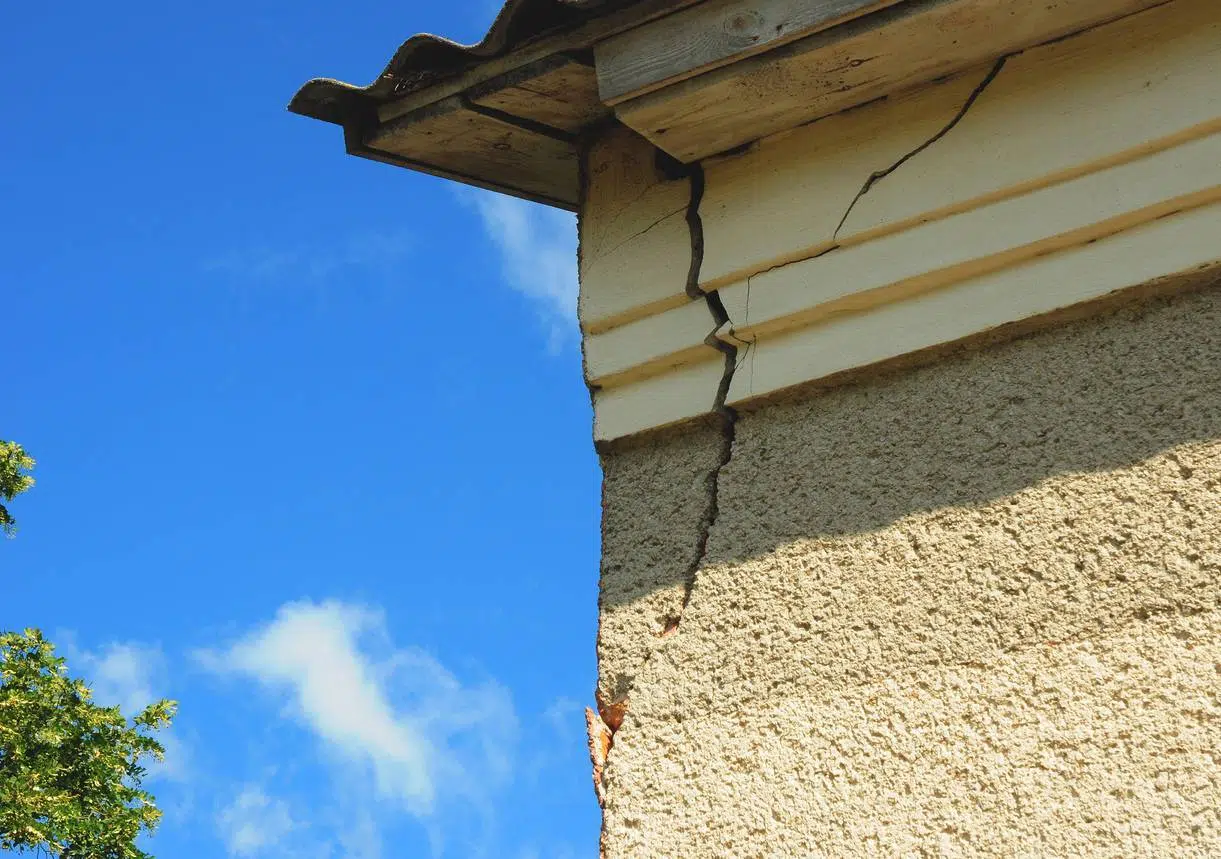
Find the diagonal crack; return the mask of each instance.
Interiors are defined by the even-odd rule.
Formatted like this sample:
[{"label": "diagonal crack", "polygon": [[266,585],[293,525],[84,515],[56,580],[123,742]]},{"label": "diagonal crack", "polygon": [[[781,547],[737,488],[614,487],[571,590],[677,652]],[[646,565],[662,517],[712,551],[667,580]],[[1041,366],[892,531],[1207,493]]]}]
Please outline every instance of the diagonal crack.
[{"label": "diagonal crack", "polygon": [[832,241],[838,241],[838,237],[850,215],[859,201],[880,181],[893,173],[910,160],[939,141],[952,131],[964,118],[983,93],[995,80],[1013,53],[999,58],[980,83],[971,93],[954,117],[934,135],[914,149],[908,152],[886,169],[877,171],[870,175],[849,205],[833,234]]},{"label": "diagonal crack", "polygon": [[681,206],[676,209],[661,216],[642,229],[635,232],[625,238],[610,248],[605,250],[599,249],[595,256],[598,257],[604,257],[619,249],[635,239],[647,233],[668,219],[684,211],[685,206]]}]

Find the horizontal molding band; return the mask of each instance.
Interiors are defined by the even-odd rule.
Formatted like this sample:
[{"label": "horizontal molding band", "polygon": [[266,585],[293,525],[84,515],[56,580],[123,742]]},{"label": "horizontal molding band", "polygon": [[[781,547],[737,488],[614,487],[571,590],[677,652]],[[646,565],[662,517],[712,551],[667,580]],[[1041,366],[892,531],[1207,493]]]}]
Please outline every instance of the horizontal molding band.
[{"label": "horizontal molding band", "polygon": [[[775,269],[720,292],[737,339],[745,341],[811,325],[828,316],[861,310],[1009,268],[1038,257],[1093,242],[1184,210],[1196,208],[1221,200],[1221,135],[1215,135],[1143,159],[928,224],[874,242],[837,250],[810,260]],[[1217,242],[1221,248],[1221,223]]]},{"label": "horizontal molding band", "polygon": [[734,406],[793,387],[911,353],[973,337],[999,327],[1102,298],[1131,287],[1200,270],[1221,267],[1221,203],[1168,216],[1104,239],[905,301],[882,305],[867,312],[827,320],[822,324],[751,344],[732,382],[727,402]]},{"label": "horizontal molding band", "polygon": [[[1036,257],[1091,242],[1182,210],[1215,202],[1221,192],[1221,123],[1216,133],[1200,139],[1186,133],[1187,142],[1112,166],[1110,158],[1098,163],[1099,168],[1018,196],[1003,195],[999,200],[793,263],[781,265],[718,290],[731,322],[727,340],[736,343],[809,325],[836,313],[854,312],[1013,266]],[[704,341],[712,325],[702,302],[692,302],[682,308],[637,321],[631,325],[585,338],[588,380],[605,388],[630,382],[706,358]]]}]

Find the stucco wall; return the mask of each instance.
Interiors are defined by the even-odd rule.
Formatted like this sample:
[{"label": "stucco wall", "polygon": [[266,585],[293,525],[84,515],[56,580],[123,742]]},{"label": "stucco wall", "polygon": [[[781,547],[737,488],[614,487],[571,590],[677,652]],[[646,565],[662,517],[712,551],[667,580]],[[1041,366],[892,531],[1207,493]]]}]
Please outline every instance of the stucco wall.
[{"label": "stucco wall", "polygon": [[[604,855],[659,857],[905,855],[1221,855],[1221,284],[847,387],[773,404],[739,415],[724,466],[706,428],[650,448],[604,453],[606,471],[600,688],[629,699],[605,772]],[[712,509],[703,559],[691,557]],[[682,619],[670,635],[660,628],[678,607]]]}]

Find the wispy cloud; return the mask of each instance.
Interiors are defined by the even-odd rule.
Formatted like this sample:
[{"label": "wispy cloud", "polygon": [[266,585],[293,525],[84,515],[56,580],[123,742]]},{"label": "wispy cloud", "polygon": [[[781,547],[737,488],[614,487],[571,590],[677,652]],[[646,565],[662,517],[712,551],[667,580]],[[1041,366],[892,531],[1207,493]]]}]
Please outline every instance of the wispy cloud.
[{"label": "wispy cloud", "polygon": [[[75,637],[71,632],[60,634],[61,646],[72,674],[85,677],[91,688],[94,701],[103,706],[116,706],[130,719],[149,705],[167,696],[163,691],[166,687],[166,659],[160,647],[131,642],[111,642],[97,651],[84,650],[77,646]],[[189,767],[189,750],[174,731],[170,729],[159,733],[157,737],[165,748],[165,760],[148,763],[149,778],[164,778],[180,781],[187,779]]]},{"label": "wispy cloud", "polygon": [[488,236],[499,251],[502,273],[508,285],[534,303],[549,333],[552,349],[576,332],[576,315],[578,288],[576,222],[572,214],[493,192],[471,192],[469,197],[473,202]]},{"label": "wispy cloud", "polygon": [[[311,730],[331,760],[370,776],[376,797],[425,820],[444,802],[462,800],[475,803],[508,779],[518,726],[508,691],[494,682],[466,685],[428,654],[415,648],[390,649],[383,614],[364,607],[332,601],[288,603],[280,608],[274,619],[225,649],[198,654],[202,664],[215,671],[250,677],[290,702],[289,712]],[[377,645],[387,653],[378,657]]]},{"label": "wispy cloud", "polygon": [[128,643],[111,643],[98,652],[79,652],[78,656],[86,669],[96,701],[106,706],[119,706],[126,715],[133,716],[158,699],[153,690],[153,676],[164,671],[164,657],[159,647]]},{"label": "wispy cloud", "polygon": [[283,842],[298,826],[285,801],[268,796],[261,787],[247,784],[240,792],[217,816],[216,823],[227,850],[231,856],[238,857],[264,855],[282,846]]},{"label": "wispy cloud", "polygon": [[202,265],[205,271],[222,274],[239,281],[270,284],[317,283],[330,280],[347,272],[388,274],[413,250],[414,242],[409,230],[379,230],[354,233],[322,243],[298,244],[286,247],[272,244],[256,244],[211,258]]}]

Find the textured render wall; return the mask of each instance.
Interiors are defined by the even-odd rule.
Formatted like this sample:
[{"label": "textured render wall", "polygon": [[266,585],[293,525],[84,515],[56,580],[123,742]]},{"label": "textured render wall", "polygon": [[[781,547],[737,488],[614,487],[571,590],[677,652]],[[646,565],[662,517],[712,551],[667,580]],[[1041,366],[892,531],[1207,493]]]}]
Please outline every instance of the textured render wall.
[{"label": "textured render wall", "polygon": [[682,434],[650,439],[602,458],[604,503],[598,647],[599,668],[598,701],[603,712],[625,700],[639,669],[664,638],[675,629],[705,545],[713,511],[711,496],[714,473],[727,452],[726,441],[719,429],[702,424]]},{"label": "textured render wall", "polygon": [[603,688],[626,684],[629,705],[605,768],[605,856],[1076,855],[1221,856],[1221,284],[924,367],[744,413],[733,428],[732,456],[716,475],[716,515],[678,628],[659,638],[658,620],[684,601],[675,592],[700,512],[701,467],[716,467],[713,441],[704,432],[649,450],[607,455],[603,629],[600,652]]}]

